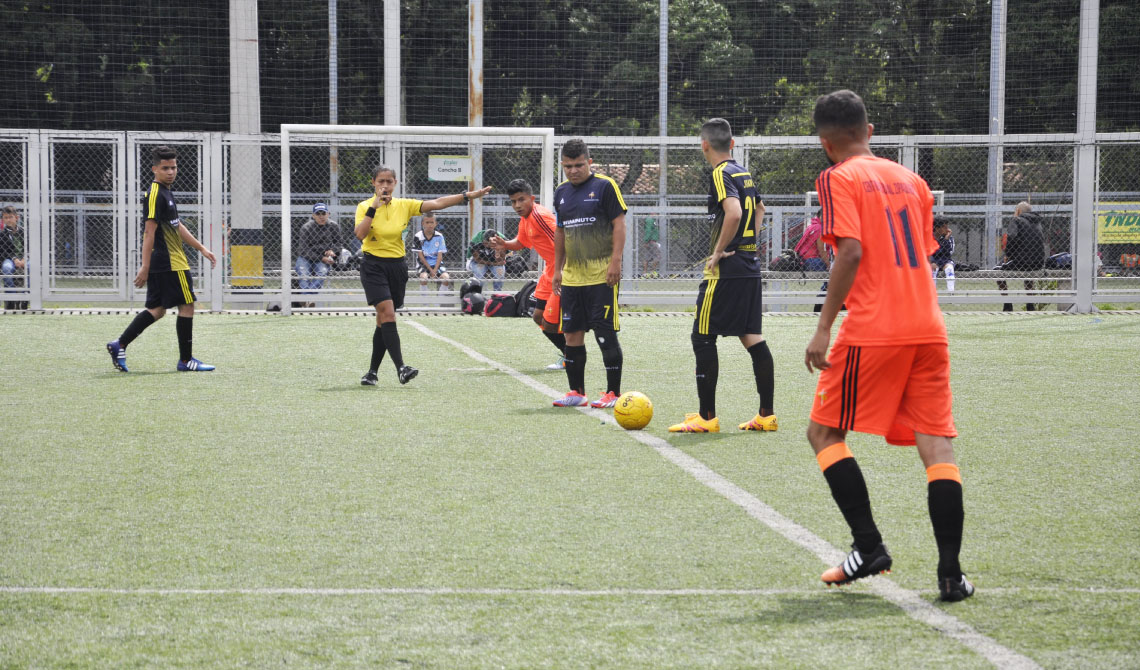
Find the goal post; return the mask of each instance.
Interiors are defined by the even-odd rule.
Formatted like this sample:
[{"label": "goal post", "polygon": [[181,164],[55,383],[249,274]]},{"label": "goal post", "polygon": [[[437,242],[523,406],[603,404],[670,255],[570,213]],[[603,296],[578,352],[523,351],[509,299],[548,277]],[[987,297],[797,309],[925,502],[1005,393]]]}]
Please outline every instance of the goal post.
[{"label": "goal post", "polygon": [[[287,312],[299,289],[292,288],[290,277],[295,256],[292,235],[294,217],[307,214],[303,207],[327,192],[333,214],[347,217],[358,202],[372,194],[372,169],[383,163],[397,169],[396,196],[429,199],[457,191],[462,184],[473,183],[476,189],[490,184],[496,188],[483,201],[473,200],[468,209],[450,208],[439,213],[466,219],[464,238],[483,227],[488,220],[502,221],[510,205],[505,202],[507,185],[513,178],[524,178],[534,185],[539,202],[551,208],[556,174],[553,128],[289,124],[282,124],[280,135],[281,185],[281,280],[280,297],[283,312]],[[329,292],[320,297],[333,301],[358,301],[359,293],[350,296]],[[459,161],[453,174],[447,174],[438,166],[443,158]],[[455,181],[452,185],[432,183],[440,181]],[[447,234],[456,240],[454,231]]]}]

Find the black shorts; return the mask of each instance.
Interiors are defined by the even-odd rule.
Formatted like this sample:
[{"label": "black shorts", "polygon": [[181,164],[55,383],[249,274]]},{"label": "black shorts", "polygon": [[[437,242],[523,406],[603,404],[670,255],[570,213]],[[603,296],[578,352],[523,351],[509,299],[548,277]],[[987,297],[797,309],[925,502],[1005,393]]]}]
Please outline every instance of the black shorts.
[{"label": "black shorts", "polygon": [[401,308],[404,302],[406,285],[408,280],[408,268],[404,258],[382,258],[365,253],[360,272],[360,279],[365,291],[367,304],[373,306],[386,300],[392,300],[395,309]]},{"label": "black shorts", "polygon": [[166,271],[150,272],[147,281],[147,291],[145,307],[151,309],[159,307],[170,308],[186,304],[193,304],[196,299],[192,289],[193,278],[189,270],[180,270],[178,271]]},{"label": "black shorts", "polygon": [[[421,274],[426,274],[430,277],[430,268],[422,264],[417,262],[417,272]],[[437,276],[441,276],[447,272],[446,268],[441,264],[437,270]]]},{"label": "black shorts", "polygon": [[561,286],[561,319],[560,328],[561,332],[572,332],[585,331],[597,328],[606,329],[612,328],[615,332],[620,330],[618,312],[618,297],[619,283],[612,286],[604,283],[584,286]]},{"label": "black shorts", "polygon": [[693,329],[693,334],[729,336],[737,336],[762,333],[762,281],[760,277],[745,277],[739,278],[705,280],[700,284],[696,303],[697,308]]}]

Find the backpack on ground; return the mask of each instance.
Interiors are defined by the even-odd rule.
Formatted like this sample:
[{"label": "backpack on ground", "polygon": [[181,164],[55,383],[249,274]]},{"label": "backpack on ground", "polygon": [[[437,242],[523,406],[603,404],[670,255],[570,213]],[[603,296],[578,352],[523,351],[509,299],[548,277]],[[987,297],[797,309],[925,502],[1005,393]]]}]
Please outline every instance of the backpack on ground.
[{"label": "backpack on ground", "polygon": [[536,306],[536,301],[534,295],[537,285],[536,281],[532,280],[524,284],[520,291],[516,293],[514,297],[516,306],[516,316],[525,317],[529,317],[533,315],[533,311]]}]

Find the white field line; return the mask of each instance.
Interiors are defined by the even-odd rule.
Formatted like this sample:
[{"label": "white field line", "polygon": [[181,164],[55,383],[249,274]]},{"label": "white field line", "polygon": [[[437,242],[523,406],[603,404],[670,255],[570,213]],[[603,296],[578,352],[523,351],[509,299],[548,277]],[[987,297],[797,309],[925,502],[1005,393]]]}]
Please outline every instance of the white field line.
[{"label": "white field line", "polygon": [[547,596],[562,597],[569,596],[594,597],[755,596],[804,595],[809,592],[805,589],[594,589],[541,589],[417,587],[389,588],[299,588],[277,587],[253,588],[109,588],[87,587],[0,587],[0,594],[64,594],[190,596],[267,595],[324,596],[374,596],[397,595],[454,596]]},{"label": "white field line", "polygon": [[[825,566],[837,565],[845,557],[845,553],[810,531],[784,516],[751,494],[661,438],[641,431],[629,431],[627,435],[652,448],[703,484],[733,502],[754,518],[817,556]],[[1039,665],[1031,659],[999,644],[994,640],[976,631],[970,626],[921,598],[917,592],[902,588],[887,578],[867,579],[873,592],[900,608],[912,618],[959,642],[989,660],[994,666],[1005,670],[1040,669]],[[558,398],[561,393],[525,374],[489,358],[459,342],[449,339],[414,321],[403,320],[428,336],[453,346],[475,360],[494,367],[547,397]],[[586,407],[574,408],[595,418],[613,423],[613,418],[606,412]]]},{"label": "white field line", "polygon": [[[554,589],[419,587],[359,588],[303,587],[215,588],[165,588],[151,587],[129,588],[29,586],[0,586],[0,594],[27,594],[58,595],[75,594],[153,596],[227,596],[231,595],[274,596],[387,596],[391,595],[464,596],[605,597],[714,597],[723,596],[766,597],[786,595],[806,596],[820,594],[820,588],[788,589],[622,589]],[[1015,595],[1049,592],[1081,594],[1140,595],[1140,588],[1097,589],[1095,588],[1033,587],[987,588],[984,593],[989,597],[1001,595]],[[916,592],[922,596],[935,596],[938,591],[932,590]]]}]

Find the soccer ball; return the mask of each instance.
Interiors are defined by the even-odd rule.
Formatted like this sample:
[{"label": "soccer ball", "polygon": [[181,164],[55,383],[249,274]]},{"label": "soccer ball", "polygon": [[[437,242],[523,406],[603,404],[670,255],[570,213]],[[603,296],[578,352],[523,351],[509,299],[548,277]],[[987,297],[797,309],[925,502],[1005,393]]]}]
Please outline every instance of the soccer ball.
[{"label": "soccer ball", "polygon": [[653,415],[653,405],[649,398],[640,392],[632,391],[624,393],[620,396],[614,408],[614,417],[617,423],[626,430],[639,430],[648,425]]}]

